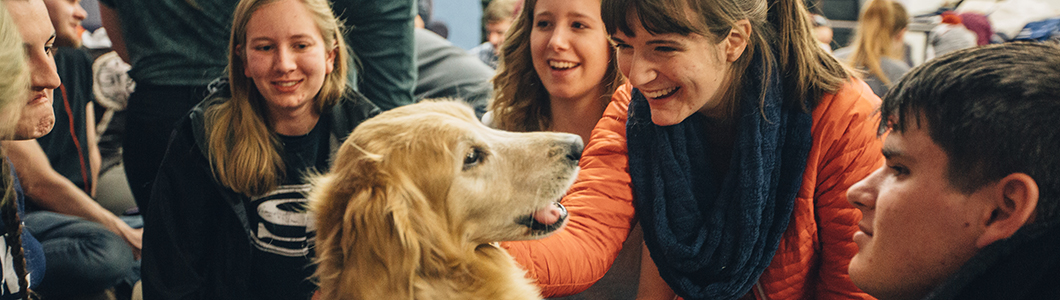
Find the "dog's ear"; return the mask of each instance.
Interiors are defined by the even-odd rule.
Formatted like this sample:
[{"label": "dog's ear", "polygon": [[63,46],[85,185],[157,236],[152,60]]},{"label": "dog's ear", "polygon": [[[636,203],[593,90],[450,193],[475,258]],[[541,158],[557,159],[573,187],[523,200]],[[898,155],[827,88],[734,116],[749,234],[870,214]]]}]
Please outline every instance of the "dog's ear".
[{"label": "dog's ear", "polygon": [[318,223],[316,250],[318,266],[316,277],[319,282],[322,299],[412,299],[413,280],[425,259],[438,255],[438,248],[447,246],[437,241],[445,232],[437,214],[433,213],[424,195],[403,171],[391,168],[383,155],[373,154],[347,141],[341,148],[330,173],[316,179],[317,186],[311,196],[311,207]]},{"label": "dog's ear", "polygon": [[[340,149],[331,171],[327,174],[313,179],[314,189],[310,196],[310,208],[317,222],[316,253],[317,270],[314,276],[319,284],[321,299],[379,299],[383,298],[408,299],[411,294],[401,289],[392,289],[397,286],[408,286],[409,274],[399,274],[403,263],[392,261],[393,252],[399,252],[400,243],[389,237],[396,231],[395,226],[406,221],[398,221],[394,212],[395,206],[387,202],[387,175],[382,170],[382,156],[368,152],[348,140]],[[393,293],[389,295],[373,294],[373,292],[387,290]],[[365,276],[361,274],[376,274],[373,276]]]}]

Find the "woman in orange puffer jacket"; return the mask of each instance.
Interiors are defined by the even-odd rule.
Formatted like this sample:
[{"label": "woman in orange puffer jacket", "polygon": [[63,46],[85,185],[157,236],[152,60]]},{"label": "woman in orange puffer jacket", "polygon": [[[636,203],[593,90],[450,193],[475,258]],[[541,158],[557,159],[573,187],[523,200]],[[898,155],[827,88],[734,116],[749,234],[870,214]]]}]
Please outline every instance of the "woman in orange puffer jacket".
[{"label": "woman in orange puffer jacket", "polygon": [[616,92],[584,151],[579,178],[563,202],[572,216],[565,230],[543,240],[502,244],[543,288],[545,296],[570,295],[584,290],[605,274],[635,221],[634,210],[644,230],[646,252],[641,274],[639,297],[672,299],[675,294],[687,299],[736,299],[751,296],[761,299],[872,299],[851,284],[846,267],[857,250],[851,239],[861,215],[845,199],[846,189],[882,164],[881,142],[876,136],[878,97],[814,42],[805,8],[800,0],[666,0],[662,1],[604,0],[602,14],[617,49],[618,64],[630,82]]}]

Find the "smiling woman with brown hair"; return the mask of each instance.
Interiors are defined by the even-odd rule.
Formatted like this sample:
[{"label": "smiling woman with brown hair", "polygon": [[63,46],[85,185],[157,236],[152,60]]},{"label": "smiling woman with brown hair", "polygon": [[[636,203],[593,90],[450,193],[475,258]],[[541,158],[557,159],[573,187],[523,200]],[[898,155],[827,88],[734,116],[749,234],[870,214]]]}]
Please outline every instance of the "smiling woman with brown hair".
[{"label": "smiling woman with brown hair", "polygon": [[496,128],[512,131],[555,131],[579,134],[588,143],[590,131],[602,114],[612,93],[622,81],[599,12],[599,0],[528,0],[509,30],[501,51],[501,64],[494,82],[496,96],[491,105],[491,117],[484,119]]},{"label": "smiling woman with brown hair", "polygon": [[874,114],[880,100],[816,42],[802,0],[604,0],[602,17],[617,48],[617,62],[629,83],[619,88],[595,129],[581,160],[582,172],[563,203],[571,212],[569,228],[546,240],[511,245],[509,249],[549,295],[573,293],[594,283],[608,268],[633,222],[634,206],[644,233],[646,249],[640,276],[639,299],[738,299],[746,296],[764,299],[869,299],[847,277],[847,265],[857,249],[850,237],[857,229],[857,210],[846,202],[845,189],[881,164]]}]

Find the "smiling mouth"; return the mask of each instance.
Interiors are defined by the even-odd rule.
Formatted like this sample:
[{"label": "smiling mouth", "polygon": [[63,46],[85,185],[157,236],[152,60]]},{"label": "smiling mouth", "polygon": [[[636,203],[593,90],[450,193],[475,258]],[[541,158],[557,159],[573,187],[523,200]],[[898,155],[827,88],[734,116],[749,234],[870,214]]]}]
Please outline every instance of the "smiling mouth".
[{"label": "smiling mouth", "polygon": [[280,87],[290,87],[295,85],[301,82],[301,80],[297,80],[295,81],[284,81],[274,82],[274,84]]},{"label": "smiling mouth", "polygon": [[867,228],[868,227],[863,226],[859,226],[859,230],[865,234],[870,237],[874,236],[873,235],[872,231]]},{"label": "smiling mouth", "polygon": [[672,87],[670,88],[652,91],[642,91],[642,94],[648,98],[656,99],[663,98],[670,96],[676,93],[679,89],[679,87]]},{"label": "smiling mouth", "polygon": [[549,61],[549,66],[553,69],[560,70],[564,70],[568,69],[573,68],[579,65],[580,64],[572,62],[554,61]]}]

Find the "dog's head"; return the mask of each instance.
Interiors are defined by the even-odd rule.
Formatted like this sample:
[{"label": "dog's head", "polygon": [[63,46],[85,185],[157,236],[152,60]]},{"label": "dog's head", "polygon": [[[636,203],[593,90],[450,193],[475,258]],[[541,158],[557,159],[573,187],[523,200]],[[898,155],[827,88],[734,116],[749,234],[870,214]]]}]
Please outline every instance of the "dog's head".
[{"label": "dog's head", "polygon": [[[340,272],[355,272],[370,276],[394,276],[407,278],[412,274],[400,274],[412,268],[424,272],[445,272],[449,266],[430,266],[431,262],[445,261],[490,242],[541,238],[560,228],[566,221],[566,212],[558,203],[576,177],[583,142],[576,135],[544,132],[518,133],[495,130],[482,125],[467,105],[454,102],[425,102],[389,110],[360,124],[338,151],[331,171],[315,179],[316,186],[310,197],[312,211],[318,224],[316,249],[319,263],[317,275],[326,296],[325,280],[340,278]],[[357,281],[373,281],[362,277]],[[352,283],[334,282],[340,285]]]}]

